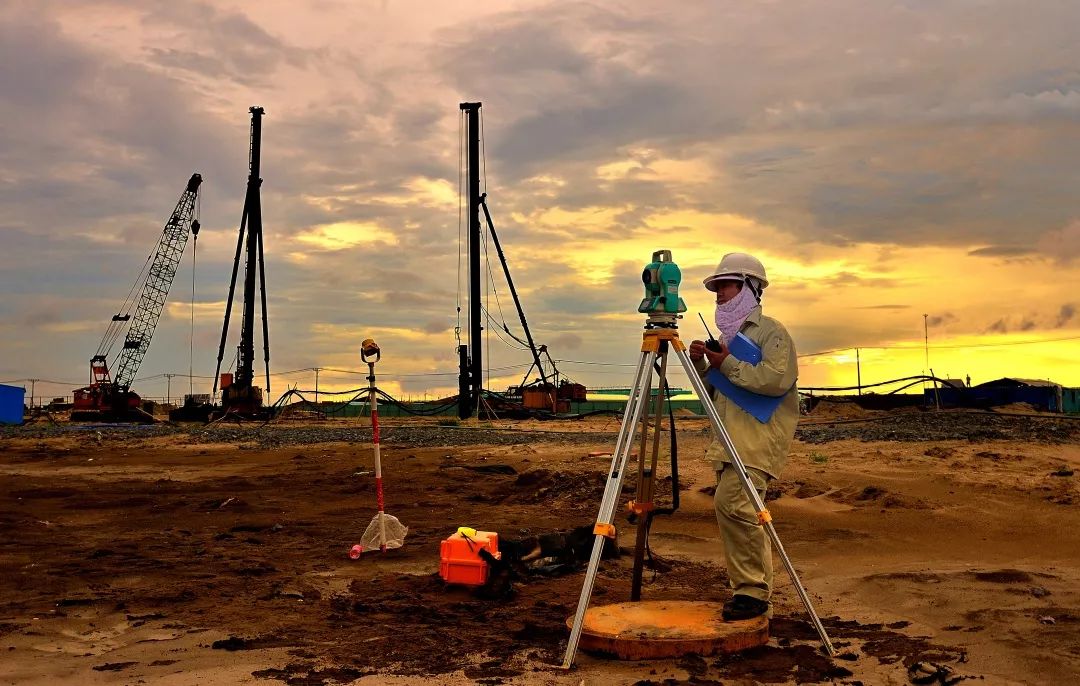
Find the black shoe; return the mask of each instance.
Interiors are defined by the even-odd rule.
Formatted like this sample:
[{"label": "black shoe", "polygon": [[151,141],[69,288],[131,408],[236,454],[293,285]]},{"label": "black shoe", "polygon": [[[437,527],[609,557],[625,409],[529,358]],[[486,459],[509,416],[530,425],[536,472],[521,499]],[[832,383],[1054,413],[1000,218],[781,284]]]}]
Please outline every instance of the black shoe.
[{"label": "black shoe", "polygon": [[722,614],[724,621],[735,621],[751,619],[765,614],[769,608],[769,603],[746,595],[736,594],[732,599],[724,604]]}]

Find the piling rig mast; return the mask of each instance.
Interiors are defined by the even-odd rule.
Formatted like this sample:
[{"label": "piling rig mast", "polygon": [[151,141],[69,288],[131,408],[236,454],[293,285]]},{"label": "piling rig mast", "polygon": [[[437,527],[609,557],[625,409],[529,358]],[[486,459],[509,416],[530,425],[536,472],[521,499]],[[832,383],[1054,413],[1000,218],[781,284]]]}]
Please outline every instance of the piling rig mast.
[{"label": "piling rig mast", "polygon": [[[190,178],[169,219],[166,223],[156,249],[136,281],[119,313],[114,315],[97,351],[90,361],[90,385],[74,390],[73,419],[116,420],[146,420],[151,418],[139,408],[141,398],[130,389],[149,346],[187,243],[189,232],[197,238],[200,226],[196,215],[198,192],[203,178],[196,172]],[[113,362],[115,377],[111,374],[106,358],[126,326],[127,330],[122,348]],[[142,284],[135,315],[130,312],[133,296]]]},{"label": "piling rig mast", "polygon": [[[481,233],[482,229],[481,214],[494,244],[526,338],[526,345],[534,360],[518,389],[524,387],[534,366],[540,376],[540,388],[545,399],[542,407],[535,408],[557,411],[557,384],[558,372],[545,346],[536,346],[530,330],[487,204],[487,193],[480,192],[481,144],[480,102],[465,102],[458,105],[466,117],[467,152],[469,291],[469,345],[459,345],[459,417],[463,419],[480,410],[483,386],[482,371],[481,334],[483,327],[481,321]],[[551,383],[541,361],[541,353],[547,355],[553,374]]]},{"label": "piling rig mast", "polygon": [[[256,274],[259,280],[266,379],[266,392],[270,392],[269,365],[269,350],[261,203],[261,124],[264,108],[253,105],[249,110],[251,117],[248,182],[225,313],[214,382],[215,395],[221,382],[223,412],[241,417],[253,418],[265,415],[263,407],[263,389],[254,386],[254,334]],[[232,305],[242,251],[245,259],[245,274],[243,288],[243,310],[240,343],[238,347],[236,371],[232,377],[220,373],[228,332]]]}]

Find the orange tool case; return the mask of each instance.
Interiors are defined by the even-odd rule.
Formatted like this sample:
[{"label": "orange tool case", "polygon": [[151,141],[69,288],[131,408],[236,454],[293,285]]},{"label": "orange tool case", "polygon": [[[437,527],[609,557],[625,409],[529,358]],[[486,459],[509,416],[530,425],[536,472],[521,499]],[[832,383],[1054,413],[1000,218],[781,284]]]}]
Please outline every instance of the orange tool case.
[{"label": "orange tool case", "polygon": [[489,570],[488,565],[479,555],[479,549],[485,549],[497,559],[501,559],[498,547],[498,534],[494,532],[477,531],[474,535],[470,536],[457,532],[441,542],[440,576],[449,583],[478,586],[483,585],[487,580]]}]

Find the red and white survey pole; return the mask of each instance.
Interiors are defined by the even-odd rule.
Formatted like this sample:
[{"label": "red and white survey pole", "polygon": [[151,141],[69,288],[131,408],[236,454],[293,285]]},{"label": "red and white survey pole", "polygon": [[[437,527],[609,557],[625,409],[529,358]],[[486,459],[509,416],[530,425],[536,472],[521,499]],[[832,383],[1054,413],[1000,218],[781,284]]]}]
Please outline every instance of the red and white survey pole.
[{"label": "red and white survey pole", "polygon": [[361,355],[362,361],[369,365],[369,402],[372,424],[373,448],[376,484],[377,502],[377,516],[379,520],[379,533],[380,551],[386,553],[386,537],[384,516],[385,512],[380,449],[380,433],[378,417],[378,405],[376,389],[374,368],[381,355],[381,351],[373,339],[367,339],[362,342]]},{"label": "red and white survey pole", "polygon": [[379,453],[379,407],[378,390],[375,386],[375,363],[379,361],[379,346],[370,337],[360,346],[360,359],[368,364],[368,404],[371,408],[371,440],[375,455],[375,489],[376,505],[379,510],[371,520],[360,539],[360,543],[353,546],[348,555],[355,560],[366,550],[373,550],[377,548],[384,553],[391,548],[400,548],[405,542],[405,535],[409,533],[409,528],[386,513],[386,506],[383,500],[382,465],[382,457]]},{"label": "red and white survey pole", "polygon": [[378,406],[374,367],[381,355],[379,347],[373,339],[367,339],[362,342],[361,360],[369,366],[369,402],[372,424],[373,449],[377,500],[377,513],[369,524],[362,537],[360,544],[354,545],[350,552],[350,558],[358,559],[364,551],[373,549],[377,546],[384,554],[388,548],[396,548],[402,545],[408,528],[401,524],[395,517],[385,514],[385,510],[380,447],[380,430],[378,416]]}]

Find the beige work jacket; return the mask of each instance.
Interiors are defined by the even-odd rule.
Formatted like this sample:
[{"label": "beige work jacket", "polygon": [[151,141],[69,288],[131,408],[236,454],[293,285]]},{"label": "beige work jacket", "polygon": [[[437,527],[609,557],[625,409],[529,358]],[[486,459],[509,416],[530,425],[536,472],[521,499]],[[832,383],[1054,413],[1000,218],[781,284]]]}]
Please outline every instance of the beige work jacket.
[{"label": "beige work jacket", "polygon": [[[762,359],[756,366],[740,361],[730,354],[721,364],[720,371],[734,384],[756,393],[773,396],[783,396],[781,403],[767,423],[762,423],[712,388],[713,402],[744,464],[763,471],[777,479],[787,460],[799,416],[799,398],[796,386],[798,371],[797,355],[793,341],[784,326],[774,319],[763,315],[760,306],[751,311],[740,331],[762,349]],[[715,437],[704,455],[718,469],[731,459],[722,443]],[[696,362],[697,370],[703,378],[708,370],[708,357]]]}]

